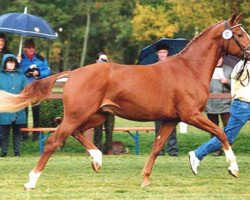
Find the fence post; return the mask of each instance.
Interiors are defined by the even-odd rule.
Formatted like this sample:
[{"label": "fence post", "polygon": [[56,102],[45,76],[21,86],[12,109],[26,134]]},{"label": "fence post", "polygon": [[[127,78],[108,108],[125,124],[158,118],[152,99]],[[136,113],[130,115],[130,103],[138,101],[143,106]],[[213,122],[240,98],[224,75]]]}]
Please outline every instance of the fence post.
[{"label": "fence post", "polygon": [[187,133],[187,124],[183,122],[180,122],[179,125],[180,129],[180,133]]}]

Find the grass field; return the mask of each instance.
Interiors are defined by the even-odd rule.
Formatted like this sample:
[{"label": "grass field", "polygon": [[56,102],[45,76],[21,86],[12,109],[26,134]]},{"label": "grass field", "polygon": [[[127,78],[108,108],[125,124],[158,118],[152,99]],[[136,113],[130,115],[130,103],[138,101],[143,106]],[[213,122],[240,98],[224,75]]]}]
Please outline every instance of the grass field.
[{"label": "grass field", "polygon": [[[122,133],[114,133],[114,139],[122,141],[130,150],[129,154],[117,156],[104,156],[101,172],[97,174],[93,172],[90,165],[91,159],[86,155],[83,147],[71,138],[67,141],[66,148],[62,151],[58,150],[49,161],[38,183],[36,190],[28,192],[24,190],[23,185],[27,180],[29,171],[33,168],[38,158],[38,144],[29,140],[22,143],[22,150],[20,159],[12,156],[12,148],[10,145],[9,156],[5,158],[0,158],[0,200],[23,199],[44,199],[48,200],[65,199],[91,199],[95,200],[118,199],[148,199],[152,200],[173,199],[190,199],[194,200],[207,199],[222,199],[233,200],[250,199],[250,161],[249,157],[250,151],[250,134],[249,136],[250,127],[248,123],[242,130],[233,147],[235,152],[241,173],[238,179],[234,178],[227,173],[227,164],[224,156],[220,157],[208,156],[203,160],[199,169],[199,173],[196,177],[192,173],[189,166],[187,153],[209,139],[209,135],[193,127],[188,127],[188,134],[178,134],[179,149],[180,153],[178,157],[161,156],[157,158],[151,177],[151,185],[145,189],[140,186],[142,179],[141,172],[151,148],[154,137],[154,133],[146,133],[140,135],[140,155],[136,156],[134,153],[134,143],[132,139],[128,134]],[[129,126],[153,126],[153,123],[143,123],[126,121],[118,118],[116,121],[116,127]]]}]

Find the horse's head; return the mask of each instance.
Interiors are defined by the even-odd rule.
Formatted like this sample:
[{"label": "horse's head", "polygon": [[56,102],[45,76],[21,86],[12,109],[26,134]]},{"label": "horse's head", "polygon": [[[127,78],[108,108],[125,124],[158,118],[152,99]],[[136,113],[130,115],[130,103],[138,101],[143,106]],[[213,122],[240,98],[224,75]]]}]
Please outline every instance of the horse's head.
[{"label": "horse's head", "polygon": [[224,38],[223,46],[226,52],[237,56],[242,58],[244,57],[248,57],[249,59],[250,51],[250,38],[249,36],[239,23],[239,22],[241,15],[241,14],[234,13],[229,20],[225,21],[225,29],[222,34],[223,40]]}]

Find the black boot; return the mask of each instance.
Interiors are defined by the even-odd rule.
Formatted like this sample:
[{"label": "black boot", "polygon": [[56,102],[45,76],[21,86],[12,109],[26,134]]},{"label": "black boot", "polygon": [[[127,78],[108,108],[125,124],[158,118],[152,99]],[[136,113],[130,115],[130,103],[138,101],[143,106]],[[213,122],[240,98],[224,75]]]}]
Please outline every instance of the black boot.
[{"label": "black boot", "polygon": [[6,157],[7,155],[7,153],[3,153],[2,152],[1,157]]},{"label": "black boot", "polygon": [[17,152],[16,151],[15,156],[20,156],[20,154],[21,153]]},{"label": "black boot", "polygon": [[165,150],[163,148],[159,153],[158,155],[160,156],[164,156],[165,154]]}]

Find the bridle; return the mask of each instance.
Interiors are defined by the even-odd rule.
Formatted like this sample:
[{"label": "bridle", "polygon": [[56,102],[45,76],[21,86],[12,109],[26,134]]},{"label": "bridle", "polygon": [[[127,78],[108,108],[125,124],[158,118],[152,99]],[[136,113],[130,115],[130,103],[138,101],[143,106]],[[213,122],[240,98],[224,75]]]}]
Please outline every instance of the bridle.
[{"label": "bridle", "polygon": [[[244,87],[248,85],[250,81],[250,77],[249,72],[247,69],[247,74],[245,78],[242,80],[240,80],[241,77],[245,68],[245,66],[249,58],[249,56],[245,53],[249,51],[250,51],[250,45],[248,45],[245,49],[239,41],[237,37],[235,35],[232,30],[233,29],[239,26],[241,26],[241,24],[238,24],[234,26],[230,27],[229,26],[228,21],[225,21],[225,31],[229,30],[230,32],[231,30],[232,36],[232,37],[235,42],[241,50],[243,52],[244,58],[244,62],[242,66],[241,66],[239,71],[235,73],[237,73],[237,78],[240,82],[243,87],[244,85]],[[228,38],[227,51],[225,52],[228,52],[229,44],[229,39],[231,38]],[[247,84],[243,84],[243,80],[244,81],[247,80]]]},{"label": "bridle", "polygon": [[[238,24],[234,26],[230,27],[227,20],[226,22],[225,20],[225,30],[228,30],[232,32],[232,37],[235,42],[241,50],[243,53],[245,60],[247,57],[246,52],[250,51],[250,45],[248,45],[248,46],[244,48],[241,43],[240,43],[238,39],[235,35],[232,30],[233,29],[237,27],[242,25],[243,24]],[[229,41],[228,39],[227,49],[228,51],[229,45]],[[226,52],[228,52],[227,50]]]}]

